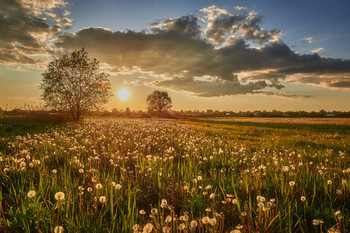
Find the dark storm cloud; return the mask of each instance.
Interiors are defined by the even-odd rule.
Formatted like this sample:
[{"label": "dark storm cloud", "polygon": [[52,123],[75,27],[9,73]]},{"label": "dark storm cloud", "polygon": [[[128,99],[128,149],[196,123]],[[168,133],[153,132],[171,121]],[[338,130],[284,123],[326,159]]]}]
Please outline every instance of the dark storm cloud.
[{"label": "dark storm cloud", "polygon": [[42,9],[51,9],[58,6],[64,5],[64,1],[59,0],[35,1],[21,0],[0,0],[0,60],[1,63],[9,63],[32,64],[38,61],[30,56],[47,54],[51,50],[42,43],[46,37],[54,35],[58,33],[60,29],[56,26],[50,27],[44,18],[39,18]]}]

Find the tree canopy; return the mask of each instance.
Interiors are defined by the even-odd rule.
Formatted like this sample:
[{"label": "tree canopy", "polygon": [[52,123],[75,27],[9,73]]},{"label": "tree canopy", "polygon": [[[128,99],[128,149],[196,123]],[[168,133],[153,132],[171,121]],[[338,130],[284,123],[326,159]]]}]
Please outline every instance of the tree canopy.
[{"label": "tree canopy", "polygon": [[99,62],[95,59],[88,58],[88,53],[83,47],[82,49],[73,51],[71,54],[66,54],[50,62],[46,71],[42,73],[43,79],[40,87],[43,91],[42,96],[46,106],[58,110],[70,112],[74,120],[79,120],[81,115],[88,110],[97,109],[106,104],[111,96],[111,85],[107,74],[100,71]]},{"label": "tree canopy", "polygon": [[152,115],[152,113],[156,113],[159,117],[162,112],[167,112],[172,106],[172,102],[171,98],[166,91],[160,91],[156,90],[151,94],[149,94],[146,100],[148,106],[148,110]]}]

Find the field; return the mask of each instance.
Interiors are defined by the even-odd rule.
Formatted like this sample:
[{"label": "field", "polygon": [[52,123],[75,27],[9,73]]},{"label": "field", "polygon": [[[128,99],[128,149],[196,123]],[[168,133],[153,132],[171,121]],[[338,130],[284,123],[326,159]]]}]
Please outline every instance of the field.
[{"label": "field", "polygon": [[0,209],[0,231],[5,232],[220,232],[350,232],[350,125],[334,120],[323,124],[312,120],[301,122],[275,122],[237,121],[231,119],[199,118],[187,120],[128,119],[116,118],[94,118],[78,123],[67,123],[20,136],[4,135],[0,138]]}]

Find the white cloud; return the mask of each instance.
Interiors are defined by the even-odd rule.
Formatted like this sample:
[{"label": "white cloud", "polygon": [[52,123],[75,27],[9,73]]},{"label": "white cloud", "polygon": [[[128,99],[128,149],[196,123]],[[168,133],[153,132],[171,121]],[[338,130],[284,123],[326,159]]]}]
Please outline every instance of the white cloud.
[{"label": "white cloud", "polygon": [[316,53],[318,53],[324,50],[324,48],[316,48],[318,49],[311,50],[311,52]]}]

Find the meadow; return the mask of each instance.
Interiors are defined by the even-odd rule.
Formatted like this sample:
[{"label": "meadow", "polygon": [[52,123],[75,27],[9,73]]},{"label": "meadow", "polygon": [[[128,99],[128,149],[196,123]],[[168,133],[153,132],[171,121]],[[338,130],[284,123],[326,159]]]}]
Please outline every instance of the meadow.
[{"label": "meadow", "polygon": [[0,231],[5,232],[78,232],[201,232],[350,232],[350,126],[346,124],[340,125],[330,122],[325,124],[238,121],[200,118],[181,120],[102,118],[91,118],[79,123],[66,123],[20,135],[2,135],[0,139]]}]

